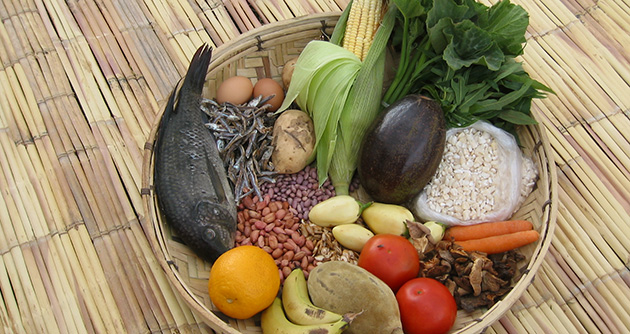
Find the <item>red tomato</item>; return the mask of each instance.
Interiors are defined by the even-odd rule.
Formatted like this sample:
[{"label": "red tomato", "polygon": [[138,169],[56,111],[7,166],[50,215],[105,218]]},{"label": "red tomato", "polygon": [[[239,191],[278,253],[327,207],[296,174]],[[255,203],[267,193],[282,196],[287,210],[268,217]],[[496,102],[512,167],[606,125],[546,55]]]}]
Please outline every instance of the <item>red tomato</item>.
[{"label": "red tomato", "polygon": [[379,234],[369,239],[364,246],[359,256],[358,265],[372,273],[386,283],[395,292],[407,281],[418,276],[420,266],[419,257],[417,251],[410,241],[401,236],[389,234]]},{"label": "red tomato", "polygon": [[431,278],[415,278],[405,283],[397,292],[396,297],[399,305],[403,329],[406,334],[439,334],[448,332],[455,322],[457,314],[457,306],[454,298],[446,287],[440,282]]}]

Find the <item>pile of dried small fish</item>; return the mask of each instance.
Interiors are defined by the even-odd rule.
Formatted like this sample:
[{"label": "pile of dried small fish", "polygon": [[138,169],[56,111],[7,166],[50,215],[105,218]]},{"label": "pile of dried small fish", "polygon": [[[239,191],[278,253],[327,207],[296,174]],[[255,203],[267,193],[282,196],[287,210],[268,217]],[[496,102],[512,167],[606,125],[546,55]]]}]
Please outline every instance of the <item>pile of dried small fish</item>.
[{"label": "pile of dried small fish", "polygon": [[275,174],[271,158],[273,150],[272,142],[273,124],[278,115],[267,110],[270,105],[265,103],[274,96],[263,98],[259,96],[242,105],[235,105],[227,102],[220,104],[213,100],[205,100],[201,107],[209,117],[209,121],[206,125],[213,134],[216,140],[220,155],[225,164],[228,178],[234,187],[235,200],[239,202],[242,198],[252,193],[262,198],[258,185],[260,180],[272,181],[270,177]]}]

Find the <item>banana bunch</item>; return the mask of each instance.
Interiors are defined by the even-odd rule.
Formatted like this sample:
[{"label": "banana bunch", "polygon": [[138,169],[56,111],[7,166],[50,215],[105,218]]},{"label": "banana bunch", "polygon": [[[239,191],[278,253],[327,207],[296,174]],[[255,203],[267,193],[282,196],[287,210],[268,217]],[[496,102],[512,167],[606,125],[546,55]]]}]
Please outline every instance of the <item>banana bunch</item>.
[{"label": "banana bunch", "polygon": [[271,306],[264,310],[261,316],[261,325],[263,334],[307,334],[311,333],[326,334],[338,334],[344,331],[357,314],[340,315],[313,305],[308,294],[306,280],[303,271],[299,268],[292,271],[290,275],[285,279],[284,286],[282,292],[282,298],[276,297]]}]

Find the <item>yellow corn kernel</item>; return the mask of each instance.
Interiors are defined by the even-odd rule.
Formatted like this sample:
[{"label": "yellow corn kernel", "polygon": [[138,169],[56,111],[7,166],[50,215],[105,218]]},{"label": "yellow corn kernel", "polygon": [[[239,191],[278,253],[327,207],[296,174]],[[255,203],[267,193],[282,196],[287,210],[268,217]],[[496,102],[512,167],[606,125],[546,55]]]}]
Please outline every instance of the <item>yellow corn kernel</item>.
[{"label": "yellow corn kernel", "polygon": [[372,43],[375,32],[380,22],[382,14],[382,0],[353,0],[346,27],[343,43],[344,48],[354,53],[359,59],[363,60],[366,56]]},{"label": "yellow corn kernel", "polygon": [[344,48],[356,54],[354,51],[356,46],[356,39],[360,22],[361,13],[363,10],[362,6],[364,1],[362,0],[352,1],[352,4],[346,25],[346,30],[344,35],[343,44],[343,48]]}]

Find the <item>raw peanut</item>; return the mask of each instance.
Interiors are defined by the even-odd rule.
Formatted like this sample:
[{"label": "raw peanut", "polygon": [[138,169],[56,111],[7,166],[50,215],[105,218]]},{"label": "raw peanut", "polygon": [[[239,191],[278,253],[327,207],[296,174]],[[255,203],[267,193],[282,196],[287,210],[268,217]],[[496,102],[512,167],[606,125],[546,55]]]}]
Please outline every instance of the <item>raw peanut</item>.
[{"label": "raw peanut", "polygon": [[287,212],[287,211],[283,209],[279,209],[281,210],[276,211],[275,216],[278,219],[282,219],[286,216]]},{"label": "raw peanut", "polygon": [[292,239],[288,239],[286,243],[284,244],[286,248],[290,249],[294,249],[298,251],[299,251],[300,248],[297,245]]},{"label": "raw peanut", "polygon": [[297,231],[298,227],[299,229],[299,224],[293,224],[295,225],[291,226],[291,228],[293,231]]},{"label": "raw peanut", "polygon": [[[304,243],[304,237],[300,235],[298,234],[300,233],[293,233],[291,236],[291,238],[297,245],[301,247]],[[303,244],[300,244],[301,243]]]},{"label": "raw peanut", "polygon": [[275,225],[273,224],[267,224],[264,229],[267,233],[268,232],[272,231],[275,227]]},{"label": "raw peanut", "polygon": [[285,280],[284,279],[284,275],[282,270],[280,269],[278,269],[280,278],[281,281]]},{"label": "raw peanut", "polygon": [[253,202],[251,197],[249,196],[245,196],[241,201],[246,208],[250,209],[254,209],[255,207],[254,203]]},{"label": "raw peanut", "polygon": [[244,223],[239,223],[241,222],[237,223],[237,230],[241,232],[243,232],[244,228]]},{"label": "raw peanut", "polygon": [[241,245],[252,245],[252,243],[250,239],[248,238],[246,238],[242,241]]},{"label": "raw peanut", "polygon": [[276,212],[278,210],[277,203],[277,202],[273,201],[275,202],[270,202],[268,206],[269,207],[271,212]]},{"label": "raw peanut", "polygon": [[275,214],[273,213],[269,213],[268,215],[264,216],[263,220],[265,223],[269,223],[274,222],[275,218]]},{"label": "raw peanut", "polygon": [[[280,262],[280,266],[285,267],[287,267],[289,264],[289,260],[283,258]],[[284,271],[284,268],[283,269]]]},{"label": "raw peanut", "polygon": [[280,258],[283,254],[283,253],[282,249],[279,248],[275,248],[271,254],[274,259],[276,259]]},{"label": "raw peanut", "polygon": [[268,241],[269,247],[273,248],[271,249],[276,249],[278,245],[278,240],[276,236],[270,235]]},{"label": "raw peanut", "polygon": [[312,255],[312,251],[305,246],[302,246],[301,248],[301,252],[303,252],[307,255]]},{"label": "raw peanut", "polygon": [[283,259],[289,260],[289,261],[293,259],[295,254],[294,251],[290,250],[283,254]]},{"label": "raw peanut", "polygon": [[237,234],[235,237],[235,241],[238,243],[242,242],[245,238],[242,234]]},{"label": "raw peanut", "polygon": [[266,207],[262,209],[261,214],[264,216],[269,215],[267,214],[271,213],[271,209],[270,211],[269,207]]},{"label": "raw peanut", "polygon": [[306,257],[306,253],[304,251],[300,251],[294,254],[293,259],[297,261],[301,261],[302,259]]},{"label": "raw peanut", "polygon": [[282,246],[287,249],[295,249],[294,245],[296,246],[298,246],[294,244],[296,243],[292,241],[294,240],[289,239],[289,240],[286,241],[288,242],[283,243]]},{"label": "raw peanut", "polygon": [[266,252],[270,254],[274,251],[273,250],[272,248],[268,246],[264,246],[262,249],[266,251]]},{"label": "raw peanut", "polygon": [[260,230],[253,230],[250,235],[250,240],[251,238],[252,242],[256,242],[258,239],[260,235]]},{"label": "raw peanut", "polygon": [[311,239],[307,239],[305,243],[305,245],[308,249],[312,251],[314,248],[314,244],[312,240]]},{"label": "raw peanut", "polygon": [[243,217],[246,221],[250,219],[249,214],[249,210],[245,210],[241,212],[243,212]]},{"label": "raw peanut", "polygon": [[284,235],[284,230],[282,230],[282,233],[278,233],[277,238],[279,243],[283,243],[287,241],[288,237],[285,233]]},{"label": "raw peanut", "polygon": [[256,229],[261,230],[265,229],[266,225],[263,221],[257,220],[254,223],[254,224],[256,228]]},{"label": "raw peanut", "polygon": [[243,224],[245,220],[246,220],[242,211],[239,211],[237,214],[237,221],[239,224]]},{"label": "raw peanut", "polygon": [[258,211],[250,210],[248,211],[247,211],[250,218],[260,219],[262,217],[261,215]]},{"label": "raw peanut", "polygon": [[286,235],[286,233],[284,229],[280,227],[273,227],[273,231],[278,234],[278,236],[282,235]]},{"label": "raw peanut", "polygon": [[256,194],[252,199],[253,203],[256,204],[259,202],[259,198]]},{"label": "raw peanut", "polygon": [[275,219],[277,220],[274,221],[275,226],[278,227],[284,226],[284,222],[280,220]]},{"label": "raw peanut", "polygon": [[285,233],[285,234],[289,235],[293,235],[291,234],[295,233],[295,231],[291,229],[287,228],[284,229]]},{"label": "raw peanut", "polygon": [[284,277],[288,277],[290,275],[291,271],[292,270],[288,267],[284,267],[282,270]]},{"label": "raw peanut", "polygon": [[271,200],[271,198],[268,194],[263,197],[263,202],[264,202],[266,206],[268,206]]},{"label": "raw peanut", "polygon": [[295,224],[294,220],[292,219],[288,220],[285,220],[284,223],[284,227],[287,228],[291,229]]},{"label": "raw peanut", "polygon": [[286,210],[290,209],[289,208],[289,203],[287,202],[282,202],[282,208]]},{"label": "raw peanut", "polygon": [[307,268],[309,264],[308,259],[308,257],[303,257],[301,261],[301,268]]},{"label": "raw peanut", "polygon": [[261,248],[265,246],[265,241],[263,236],[259,236],[257,242],[258,240],[257,245]]},{"label": "raw peanut", "polygon": [[251,235],[251,230],[250,226],[247,226],[247,224],[244,228],[243,234],[248,237]]},{"label": "raw peanut", "polygon": [[266,203],[262,201],[261,201],[256,204],[256,210],[260,211],[264,209],[266,207]]}]

